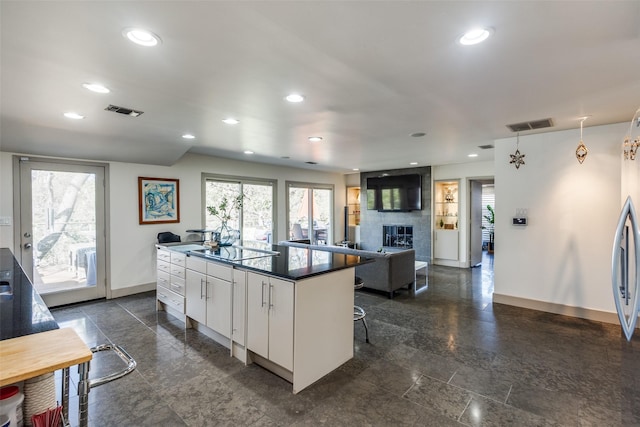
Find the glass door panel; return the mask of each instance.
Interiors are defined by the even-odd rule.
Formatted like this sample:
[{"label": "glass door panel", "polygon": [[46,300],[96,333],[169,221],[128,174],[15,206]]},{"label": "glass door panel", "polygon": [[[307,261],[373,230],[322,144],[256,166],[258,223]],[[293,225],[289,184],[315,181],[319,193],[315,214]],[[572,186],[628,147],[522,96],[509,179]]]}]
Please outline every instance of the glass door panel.
[{"label": "glass door panel", "polygon": [[242,228],[243,242],[254,242],[273,243],[273,189],[271,185],[257,184],[243,184],[243,190],[244,198],[242,214]]},{"label": "glass door panel", "polygon": [[313,231],[313,238],[317,244],[329,244],[328,237],[334,235],[331,231],[331,215],[332,203],[331,203],[333,191],[328,189],[313,189],[312,217]]},{"label": "glass door panel", "polygon": [[22,159],[20,163],[20,213],[20,258],[24,269],[37,290],[43,297],[48,306],[52,306],[104,297],[106,293],[105,277],[104,202],[104,167],[34,161]]}]

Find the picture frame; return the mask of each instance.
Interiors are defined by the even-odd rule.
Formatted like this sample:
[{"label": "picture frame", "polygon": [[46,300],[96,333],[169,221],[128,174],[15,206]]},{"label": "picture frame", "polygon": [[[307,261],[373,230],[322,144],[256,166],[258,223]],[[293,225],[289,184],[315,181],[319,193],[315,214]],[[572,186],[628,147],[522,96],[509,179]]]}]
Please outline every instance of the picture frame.
[{"label": "picture frame", "polygon": [[138,182],[139,210],[139,224],[153,224],[180,223],[179,180],[167,178],[139,177]]}]

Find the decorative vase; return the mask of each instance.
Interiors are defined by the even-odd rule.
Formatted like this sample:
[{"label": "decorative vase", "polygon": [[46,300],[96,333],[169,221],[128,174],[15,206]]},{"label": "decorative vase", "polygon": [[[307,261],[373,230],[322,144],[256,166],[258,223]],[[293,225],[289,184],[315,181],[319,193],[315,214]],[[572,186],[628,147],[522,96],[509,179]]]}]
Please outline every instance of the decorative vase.
[{"label": "decorative vase", "polygon": [[239,234],[237,230],[234,230],[228,227],[227,224],[222,224],[220,228],[217,229],[217,234],[219,237],[218,241],[220,246],[230,246],[234,244],[239,237]]}]

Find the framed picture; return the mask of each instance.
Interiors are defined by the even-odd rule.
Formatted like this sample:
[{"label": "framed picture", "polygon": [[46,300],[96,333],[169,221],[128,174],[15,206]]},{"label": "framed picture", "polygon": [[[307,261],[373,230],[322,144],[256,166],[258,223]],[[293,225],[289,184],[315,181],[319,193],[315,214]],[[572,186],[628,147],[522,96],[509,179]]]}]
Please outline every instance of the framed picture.
[{"label": "framed picture", "polygon": [[138,177],[138,184],[139,206],[139,224],[146,224],[176,223],[180,222],[179,195],[179,179],[152,178],[148,177]]}]

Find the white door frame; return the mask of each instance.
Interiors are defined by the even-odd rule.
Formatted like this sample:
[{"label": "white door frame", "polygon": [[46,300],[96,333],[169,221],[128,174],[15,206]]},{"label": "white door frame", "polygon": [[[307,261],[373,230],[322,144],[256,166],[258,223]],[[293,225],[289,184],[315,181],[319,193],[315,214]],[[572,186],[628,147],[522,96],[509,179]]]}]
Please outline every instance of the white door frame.
[{"label": "white door frame", "polygon": [[[25,237],[23,228],[31,223],[31,219],[23,219],[23,215],[32,215],[31,208],[31,179],[26,176],[26,172],[33,165],[46,169],[62,171],[72,169],[79,171],[84,168],[91,172],[96,174],[96,233],[97,281],[96,287],[41,295],[49,307],[100,298],[111,297],[110,281],[107,274],[109,263],[109,245],[106,238],[108,227],[108,164],[16,155],[13,159],[14,239],[14,255],[31,281],[33,270],[31,250],[24,250],[24,245],[31,242],[31,236]],[[21,167],[29,163],[28,169]],[[28,183],[22,181],[28,179]]]}]

